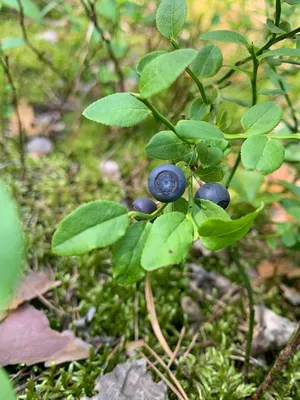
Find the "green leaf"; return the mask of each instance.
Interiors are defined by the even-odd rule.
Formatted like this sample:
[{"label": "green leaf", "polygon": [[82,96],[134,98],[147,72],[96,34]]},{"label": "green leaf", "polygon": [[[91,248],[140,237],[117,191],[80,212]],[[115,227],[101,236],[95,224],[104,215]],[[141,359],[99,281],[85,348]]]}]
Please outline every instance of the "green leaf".
[{"label": "green leaf", "polygon": [[227,30],[217,30],[219,31],[208,32],[201,35],[200,34],[200,39],[203,40],[209,40],[216,41],[233,43],[240,44],[247,46],[249,46],[248,42],[247,41],[241,34]]},{"label": "green leaf", "polygon": [[267,19],[266,24],[270,32],[280,34],[284,34],[285,32],[285,31],[276,26],[273,20],[268,18]]},{"label": "green leaf", "polygon": [[195,120],[202,120],[205,116],[209,114],[210,110],[210,105],[208,104],[203,103],[203,101],[201,98],[197,98],[199,99],[195,99],[191,104],[188,113],[190,119]]},{"label": "green leaf", "polygon": [[146,153],[151,157],[152,157],[164,160],[175,160],[182,159],[183,156],[191,152],[191,148],[180,139],[176,134],[171,131],[162,131],[155,135],[146,146],[145,149]]},{"label": "green leaf", "polygon": [[98,200],[83,205],[79,207],[66,217],[63,220],[59,225],[52,239],[52,248],[54,252],[59,255],[68,256],[79,255],[84,254],[96,248],[106,247],[118,241],[125,233],[129,223],[129,219],[127,213],[127,209],[121,204],[111,201]]},{"label": "green leaf", "polygon": [[192,64],[192,69],[195,74],[201,78],[208,78],[216,75],[222,66],[223,60],[222,52],[218,46],[213,44],[209,44],[200,49],[195,59]]},{"label": "green leaf", "polygon": [[298,199],[298,201],[293,199],[283,198],[280,201],[280,203],[284,209],[296,219],[296,221],[300,221],[300,203]]},{"label": "green leaf", "polygon": [[199,225],[211,218],[218,218],[226,220],[230,220],[229,216],[223,208],[212,202],[208,200],[196,199],[195,200],[194,209],[193,213],[193,217],[197,225]]},{"label": "green leaf", "polygon": [[296,48],[299,49],[300,49],[300,34],[296,35]]},{"label": "green leaf", "polygon": [[247,201],[251,201],[255,199],[258,194],[260,189],[264,182],[264,177],[259,172],[253,171],[248,171],[241,168],[238,168],[231,182],[231,187],[239,194],[240,198]]},{"label": "green leaf", "polygon": [[251,102],[247,100],[240,99],[231,97],[230,96],[222,95],[222,99],[238,105],[242,107],[249,107],[251,106]]},{"label": "green leaf", "polygon": [[139,75],[141,75],[145,67],[152,61],[156,58],[162,55],[167,53],[168,52],[161,50],[157,50],[159,51],[154,51],[147,54],[141,58],[136,67],[136,70]]},{"label": "green leaf", "polygon": [[282,48],[280,49],[272,50],[265,52],[261,55],[256,58],[258,59],[263,59],[267,57],[281,56],[300,57],[300,49],[294,48]]},{"label": "green leaf", "polygon": [[150,110],[144,104],[129,93],[117,93],[103,98],[93,103],[83,111],[83,115],[89,119],[106,125],[124,127],[131,127],[145,120],[150,114]]},{"label": "green leaf", "polygon": [[145,271],[141,265],[141,260],[142,252],[150,230],[153,225],[149,222],[143,221],[135,223],[128,228],[126,234],[113,246],[112,253],[113,275],[114,279],[118,281],[120,284],[129,285],[139,281],[144,277]]},{"label": "green leaf", "polygon": [[158,8],[156,16],[156,22],[158,31],[165,37],[168,39],[176,37],[181,30],[184,24],[186,18],[187,12],[187,5],[185,0],[162,0]]},{"label": "green leaf", "polygon": [[200,240],[205,247],[210,250],[218,250],[229,246],[244,237],[251,227],[255,218],[256,218],[263,208],[263,202],[260,207],[256,211],[236,220],[227,220],[219,218],[211,218],[201,224],[198,229]]},{"label": "green leaf", "polygon": [[200,161],[202,166],[205,167],[213,166],[219,163],[221,160],[223,156],[223,152],[220,148],[216,147],[211,147],[207,146],[205,142],[201,142],[197,144],[197,150],[199,158]]},{"label": "green leaf", "polygon": [[3,51],[18,47],[22,46],[26,43],[25,42],[23,38],[8,37],[0,40],[0,46]]},{"label": "green leaf", "polygon": [[300,4],[300,0],[284,0],[287,4],[292,5],[299,5]]},{"label": "green leaf", "polygon": [[270,96],[271,95],[285,95],[285,91],[281,89],[266,89],[264,90],[260,90],[258,93],[258,94]]},{"label": "green leaf", "polygon": [[284,160],[284,148],[280,141],[278,140],[271,139],[265,136],[254,136],[249,138],[242,144],[241,152],[242,162],[245,168],[251,170],[256,169],[266,175],[278,169],[282,164]]},{"label": "green leaf", "polygon": [[15,400],[16,398],[14,393],[13,388],[9,380],[8,376],[5,372],[4,369],[0,368],[0,399],[3,400]]},{"label": "green leaf", "polygon": [[300,162],[300,146],[297,144],[291,144],[285,148],[285,161],[292,162]]},{"label": "green leaf", "polygon": [[0,181],[0,241],[1,245],[0,258],[0,314],[8,302],[17,283],[20,273],[22,261],[23,242],[21,232],[21,227],[15,202],[7,191],[4,185]]},{"label": "green leaf", "polygon": [[173,83],[186,68],[193,61],[197,54],[196,50],[190,49],[181,49],[160,56],[156,58],[144,68],[140,81],[140,85],[141,97],[146,98],[152,96],[166,89],[173,84]]},{"label": "green leaf", "polygon": [[292,192],[295,196],[300,198],[300,186],[298,186],[293,183],[292,183],[285,181],[280,180],[280,184],[287,189]]},{"label": "green leaf", "polygon": [[222,130],[223,128],[224,130],[228,129],[232,122],[232,120],[231,116],[228,111],[224,110],[221,112],[222,113],[217,115],[216,125]]},{"label": "green leaf", "polygon": [[222,167],[221,164],[219,165],[207,167],[203,167],[201,166],[197,168],[195,172],[197,176],[199,176],[200,179],[205,182],[218,182],[222,180],[224,176],[224,172]]},{"label": "green leaf", "polygon": [[176,132],[182,139],[190,141],[191,143],[195,143],[201,140],[207,139],[208,140],[214,140],[214,142],[223,141],[224,139],[222,131],[217,127],[207,122],[202,121],[184,120],[180,120],[177,124],[175,128]]},{"label": "green leaf", "polygon": [[142,255],[142,265],[145,270],[149,271],[157,269],[161,267],[173,264],[177,264],[185,258],[193,242],[193,226],[191,222],[185,218],[185,215],[180,212],[171,212],[173,213],[164,214],[155,220],[145,245]]},{"label": "green leaf", "polygon": [[168,204],[166,208],[164,209],[164,213],[170,213],[176,211],[180,212],[184,214],[187,214],[188,210],[188,201],[182,197],[180,198],[174,202]]},{"label": "green leaf", "polygon": [[[38,20],[40,19],[40,11],[35,2],[31,0],[22,0],[22,4],[24,13],[24,15],[33,19]],[[1,0],[0,2],[8,7],[13,8],[17,10],[19,10],[19,5],[17,0]]]},{"label": "green leaf", "polygon": [[283,110],[272,101],[257,104],[252,107],[243,114],[241,121],[241,123],[245,131],[250,135],[262,134],[267,133],[271,131],[278,125],[282,118]]}]

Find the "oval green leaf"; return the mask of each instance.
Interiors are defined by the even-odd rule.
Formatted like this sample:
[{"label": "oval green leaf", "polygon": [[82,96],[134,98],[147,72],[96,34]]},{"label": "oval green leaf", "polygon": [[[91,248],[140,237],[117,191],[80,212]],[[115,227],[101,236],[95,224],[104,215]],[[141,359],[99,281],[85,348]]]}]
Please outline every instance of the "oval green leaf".
[{"label": "oval green leaf", "polygon": [[267,57],[281,56],[300,57],[300,49],[294,48],[282,48],[280,49],[272,50],[264,52],[264,53],[257,57],[257,59],[263,59]]},{"label": "oval green leaf", "polygon": [[188,114],[190,119],[195,120],[202,120],[205,116],[209,114],[210,109],[210,105],[208,104],[203,103],[203,101],[201,98],[197,98],[199,99],[196,99],[191,103]]},{"label": "oval green leaf", "polygon": [[227,220],[219,218],[211,218],[205,221],[199,226],[198,231],[200,238],[200,240],[205,247],[210,250],[218,250],[229,246],[244,237],[251,227],[255,219],[264,207],[263,202],[260,207],[256,211],[236,220]]},{"label": "oval green leaf", "polygon": [[131,127],[145,120],[150,114],[150,110],[144,104],[129,93],[118,93],[103,98],[93,103],[83,111],[83,115],[87,118],[96,122],[111,126],[126,127]]},{"label": "oval green leaf", "polygon": [[241,150],[241,154],[242,162],[245,168],[251,170],[255,169],[266,175],[278,169],[282,164],[284,160],[285,151],[283,146],[280,141],[272,139],[268,137],[264,136],[254,136],[247,139],[243,144]]},{"label": "oval green leaf", "polygon": [[185,140],[189,140],[190,142],[195,143],[201,140],[206,140],[204,139],[211,140],[220,141],[224,140],[222,131],[217,127],[207,122],[203,121],[183,120],[178,122],[175,128],[177,135],[181,138]]},{"label": "oval green leaf", "polygon": [[152,96],[171,86],[173,83],[195,58],[198,52],[192,49],[180,49],[160,56],[155,59],[149,64],[145,68],[143,71],[140,82],[140,87],[141,97],[146,98]]},{"label": "oval green leaf", "polygon": [[240,34],[232,31],[226,30],[220,30],[218,31],[208,32],[201,35],[200,34],[200,39],[203,40],[209,40],[216,41],[233,43],[240,44],[247,46],[249,46],[249,45],[246,39]]},{"label": "oval green leaf", "polygon": [[113,246],[112,253],[113,275],[114,279],[117,280],[120,284],[129,285],[137,282],[145,276],[145,271],[141,265],[141,258],[143,249],[150,230],[153,225],[149,222],[143,221],[135,223],[128,228],[126,234]]},{"label": "oval green leaf", "polygon": [[197,168],[195,172],[197,176],[199,176],[200,179],[205,182],[219,182],[222,180],[224,176],[224,172],[221,163],[220,165],[216,165],[208,167],[205,167],[201,166]]},{"label": "oval green leaf", "polygon": [[245,131],[250,135],[262,134],[267,133],[271,131],[278,125],[282,118],[283,111],[275,102],[271,101],[261,103],[257,104],[252,107],[243,114],[241,121],[241,123]]},{"label": "oval green leaf", "polygon": [[209,44],[200,49],[195,59],[192,64],[192,69],[195,74],[201,78],[208,78],[216,75],[222,66],[223,60],[222,52],[218,46],[213,44]]},{"label": "oval green leaf", "polygon": [[79,207],[66,217],[59,225],[52,239],[52,248],[55,254],[66,256],[71,256],[84,254],[96,248],[101,248],[109,246],[119,240],[125,233],[129,223],[129,219],[127,213],[127,209],[121,204],[111,201],[98,200],[83,205]]},{"label": "oval green leaf", "polygon": [[170,131],[162,131],[155,135],[146,146],[145,149],[146,153],[151,157],[164,160],[176,160],[180,159],[191,152],[190,146],[186,144],[174,133]]},{"label": "oval green leaf", "polygon": [[230,218],[226,211],[221,207],[214,203],[208,200],[196,199],[195,200],[195,201],[193,213],[193,217],[197,225],[200,225],[207,220],[211,218],[218,218],[226,220],[230,220]]},{"label": "oval green leaf", "polygon": [[0,181],[0,241],[1,245],[0,256],[0,313],[4,310],[16,286],[20,274],[22,261],[23,241],[21,231],[21,225],[19,219],[16,205],[14,201],[3,184]]},{"label": "oval green leaf", "polygon": [[156,22],[158,31],[165,37],[168,39],[175,38],[181,30],[184,24],[186,18],[187,12],[187,7],[186,0],[162,0],[158,8],[156,16]]},{"label": "oval green leaf", "polygon": [[142,265],[145,270],[149,271],[157,269],[161,267],[173,264],[177,264],[185,258],[193,242],[193,226],[191,222],[187,220],[184,214],[180,212],[173,212],[162,215],[154,222],[143,251],[142,256]]},{"label": "oval green leaf", "polygon": [[141,75],[145,67],[152,61],[156,58],[162,55],[167,53],[168,52],[161,50],[157,50],[159,51],[154,51],[145,55],[145,56],[141,58],[136,67],[136,70],[139,75]]}]

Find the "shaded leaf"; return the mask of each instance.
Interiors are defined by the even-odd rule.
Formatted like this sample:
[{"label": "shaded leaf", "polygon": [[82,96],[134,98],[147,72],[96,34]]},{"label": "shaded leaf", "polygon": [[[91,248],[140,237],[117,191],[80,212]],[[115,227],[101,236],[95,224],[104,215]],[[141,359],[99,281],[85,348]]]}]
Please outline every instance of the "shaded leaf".
[{"label": "shaded leaf", "polygon": [[255,199],[258,194],[260,189],[264,182],[264,177],[259,172],[253,171],[248,171],[241,168],[238,168],[231,182],[231,187],[239,194],[240,198],[247,201],[251,201]]},{"label": "shaded leaf", "polygon": [[[33,0],[22,0],[22,4],[24,15],[30,18],[37,20],[39,20],[41,16],[39,8]],[[9,7],[19,10],[19,5],[18,0],[0,0],[2,1],[0,2]]]},{"label": "shaded leaf", "polygon": [[218,182],[222,180],[224,176],[224,172],[222,166],[223,165],[215,165],[217,166],[203,167],[201,166],[197,168],[195,172],[197,176],[199,176],[200,179],[205,182]]},{"label": "shaded leaf", "polygon": [[223,60],[222,52],[218,46],[213,44],[208,44],[199,50],[197,56],[192,64],[192,69],[195,74],[201,78],[208,78],[216,75],[222,66]]},{"label": "shaded leaf", "polygon": [[113,247],[112,253],[113,255],[112,259],[113,269],[113,277],[120,283],[126,285],[132,284],[142,279],[145,275],[145,271],[141,265],[141,255],[151,227],[152,226],[150,222],[143,221],[141,222],[135,223],[129,227],[126,233]]},{"label": "shaded leaf", "polygon": [[106,125],[124,127],[131,127],[143,121],[150,115],[150,111],[144,104],[129,93],[117,93],[103,98],[93,103],[84,110],[83,114],[86,118]]},{"label": "shaded leaf", "polygon": [[271,19],[267,18],[267,19],[266,23],[268,28],[270,32],[280,34],[284,34],[285,32],[284,30],[279,27],[275,25],[274,21]]},{"label": "shaded leaf", "polygon": [[129,223],[129,219],[127,213],[127,209],[121,204],[111,201],[98,200],[83,205],[79,207],[66,217],[63,220],[59,225],[52,239],[52,249],[56,254],[68,256],[73,255],[79,255],[84,254],[96,248],[106,247],[114,243],[122,237],[125,233]]},{"label": "shaded leaf", "polygon": [[40,311],[29,305],[23,305],[16,310],[10,313],[5,320],[0,323],[0,366],[22,363],[29,365],[45,362],[45,366],[50,366],[52,362],[58,364],[68,361],[77,360],[89,357],[89,346],[80,339],[76,338],[73,333],[69,331],[65,331],[61,333],[53,330],[49,326],[49,322],[46,316]]},{"label": "shaded leaf", "polygon": [[197,98],[199,99],[195,99],[191,104],[188,113],[190,119],[195,120],[201,120],[209,113],[210,109],[210,105],[208,104],[203,103],[203,101],[201,98]]},{"label": "shaded leaf", "polygon": [[0,46],[3,51],[13,48],[19,47],[24,45],[25,43],[24,39],[22,38],[11,37],[7,37],[7,38],[0,39]]}]

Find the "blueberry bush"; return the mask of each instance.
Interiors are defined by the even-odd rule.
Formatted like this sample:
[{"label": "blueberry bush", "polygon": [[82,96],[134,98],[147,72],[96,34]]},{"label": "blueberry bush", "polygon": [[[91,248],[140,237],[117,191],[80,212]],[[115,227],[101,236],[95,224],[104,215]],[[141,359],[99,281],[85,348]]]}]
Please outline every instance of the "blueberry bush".
[{"label": "blueberry bush", "polygon": [[[236,245],[249,231],[254,221],[264,208],[264,201],[258,203],[253,211],[234,219],[225,211],[230,203],[229,188],[241,162],[245,171],[256,171],[264,177],[280,168],[285,158],[285,144],[300,138],[297,118],[294,118],[294,126],[287,122],[288,132],[277,132],[276,128],[284,119],[283,110],[274,100],[261,101],[261,95],[266,94],[270,96],[285,92],[283,87],[267,92],[260,91],[258,73],[265,65],[274,66],[284,63],[297,63],[300,56],[298,28],[292,29],[289,24],[281,20],[281,6],[290,6],[276,1],[275,20],[268,18],[267,23],[270,35],[266,43],[260,48],[238,32],[226,30],[212,31],[200,34],[203,45],[198,51],[192,48],[181,48],[180,33],[185,23],[187,12],[186,0],[162,0],[156,12],[156,26],[161,35],[169,41],[170,48],[152,51],[141,58],[136,67],[136,71],[139,76],[139,93],[125,92],[109,95],[93,103],[82,113],[88,119],[105,125],[131,129],[151,116],[164,125],[165,130],[156,133],[145,147],[146,156],[165,162],[152,170],[148,179],[148,191],[159,203],[156,207],[151,199],[139,199],[130,212],[124,205],[108,200],[98,200],[82,205],[62,220],[53,237],[52,248],[55,253],[62,256],[81,255],[98,248],[111,248],[114,280],[123,285],[135,284],[146,276],[146,286],[149,290],[149,273],[160,268],[178,264],[186,258],[193,244],[198,238],[206,249],[215,251],[229,247],[248,291],[250,314],[245,363],[248,369],[254,323],[254,309],[252,289],[248,278],[238,258]],[[195,84],[198,91],[196,97],[191,99],[188,113],[174,123],[159,111],[155,103],[156,96],[167,91],[182,74],[190,77],[189,85]],[[235,133],[230,132],[231,118],[228,112],[218,112],[226,98],[220,94],[220,88],[238,70],[250,81],[251,101],[239,101],[247,108],[240,120],[241,132]],[[215,76],[223,67],[223,54],[216,42],[223,42],[242,46],[248,54],[244,59],[236,61],[225,75],[216,81],[210,80],[206,85],[206,80]],[[237,140],[241,143],[234,164],[228,162],[233,143]],[[287,47],[280,47],[288,39],[293,39],[297,44]],[[168,348],[160,333],[156,333],[164,348]],[[297,235],[292,239],[294,246],[300,239]],[[277,78],[276,68],[273,72]]]}]

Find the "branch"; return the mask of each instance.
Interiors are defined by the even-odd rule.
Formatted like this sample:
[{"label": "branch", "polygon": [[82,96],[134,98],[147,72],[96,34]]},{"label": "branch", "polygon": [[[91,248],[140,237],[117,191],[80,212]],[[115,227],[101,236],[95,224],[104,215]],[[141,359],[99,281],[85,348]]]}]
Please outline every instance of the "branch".
[{"label": "branch", "polygon": [[[257,56],[261,55],[264,51],[268,49],[275,44],[279,42],[288,38],[294,37],[296,34],[300,32],[300,27],[299,27],[288,33],[284,34],[283,34],[275,38],[272,38],[263,46],[256,52],[256,56]],[[216,83],[219,84],[225,81],[233,75],[236,71],[235,69],[230,69],[224,76],[219,79]],[[239,61],[234,64],[235,66],[239,66],[243,65],[249,61],[253,57],[249,56]]]},{"label": "branch", "polygon": [[263,382],[259,387],[255,393],[251,398],[251,400],[258,400],[262,399],[267,390],[268,390],[274,381],[282,372],[287,365],[292,356],[294,355],[297,349],[300,344],[300,323],[298,323],[297,329],[289,342],[286,346],[280,353],[273,366]]},{"label": "branch", "polygon": [[0,61],[3,68],[4,72],[11,87],[12,91],[12,103],[14,107],[17,119],[18,127],[19,138],[20,160],[22,168],[24,174],[26,169],[25,162],[25,149],[24,151],[25,136],[22,125],[21,118],[19,110],[19,104],[17,92],[10,70],[9,62],[9,58],[3,54],[1,49],[0,47],[1,54]]},{"label": "branch", "polygon": [[26,44],[36,55],[41,62],[45,64],[60,78],[64,81],[66,81],[67,80],[61,72],[52,62],[52,61],[45,57],[44,53],[38,50],[31,42],[28,37],[27,31],[26,29],[25,22],[24,9],[21,0],[17,0],[19,6],[20,16],[20,24],[22,32],[23,38]]},{"label": "branch", "polygon": [[91,0],[87,0],[89,5],[88,7],[84,0],[79,0],[83,7],[87,16],[93,24],[95,28],[106,45],[107,51],[111,60],[113,63],[115,68],[115,72],[116,72],[119,78],[119,83],[120,91],[123,92],[125,91],[124,79],[124,75],[122,70],[118,59],[115,54],[111,44],[111,42],[105,35],[103,30],[100,26],[98,22],[97,16],[95,8],[95,4]]}]

